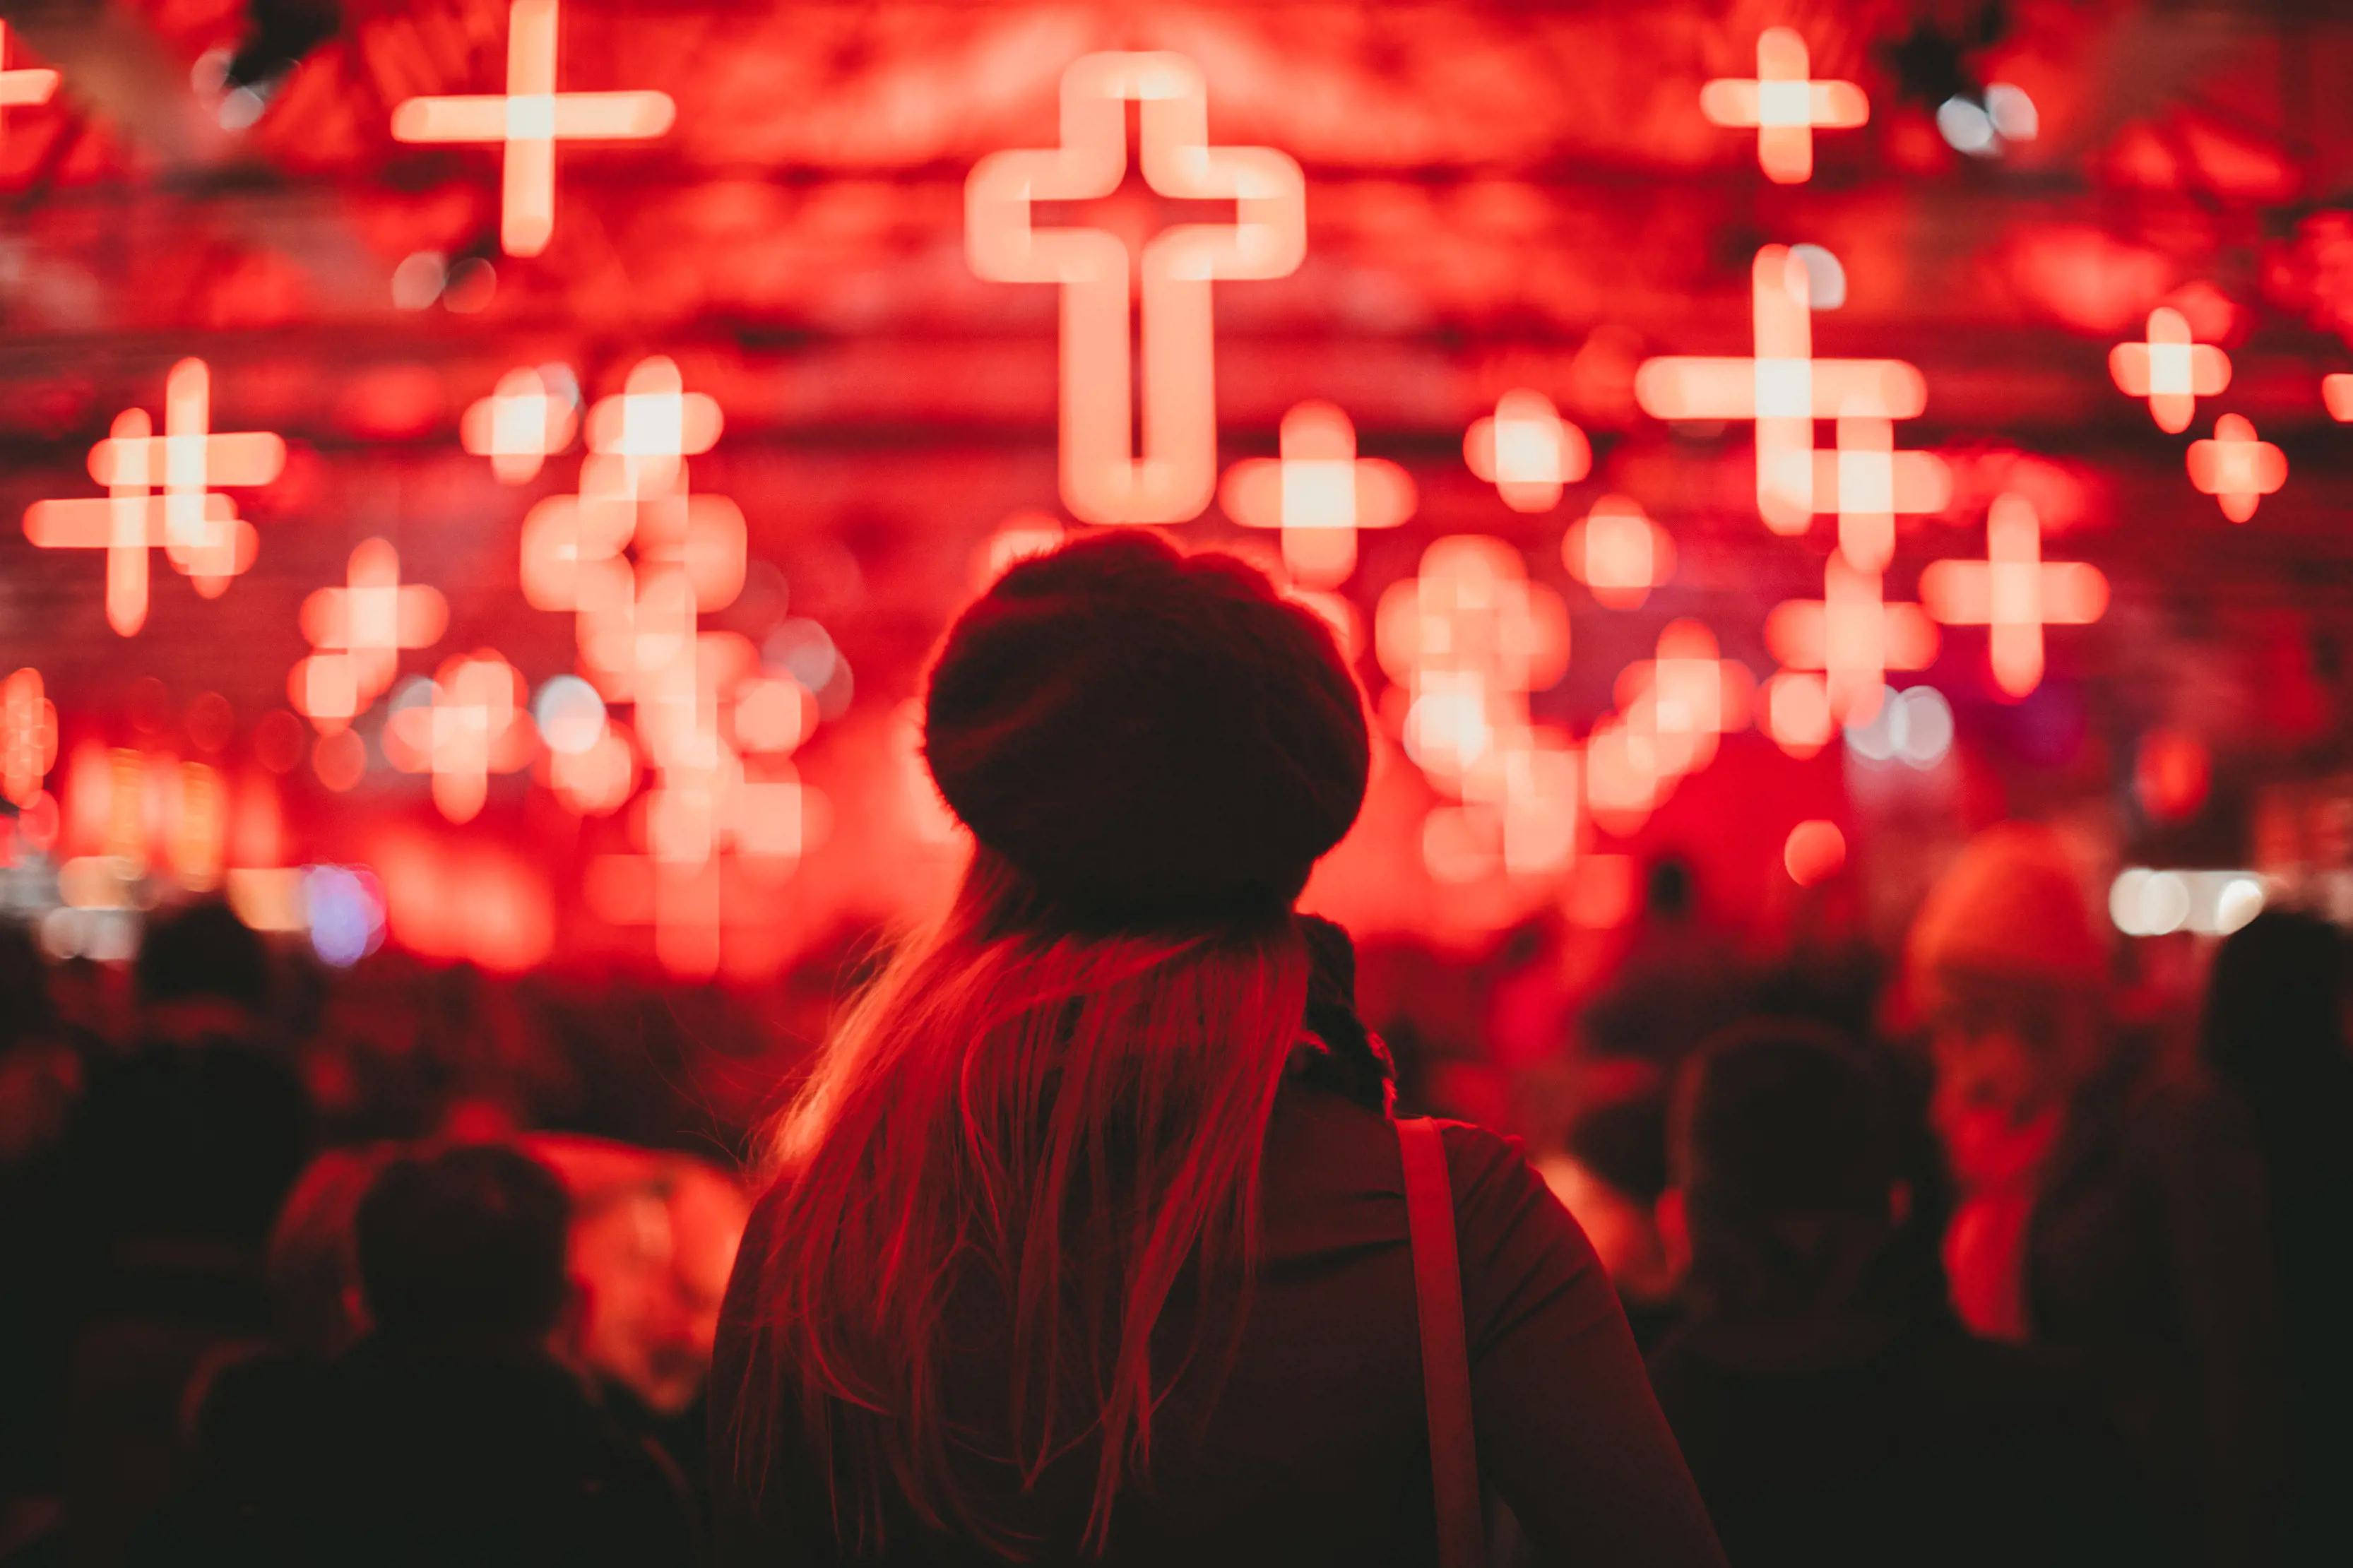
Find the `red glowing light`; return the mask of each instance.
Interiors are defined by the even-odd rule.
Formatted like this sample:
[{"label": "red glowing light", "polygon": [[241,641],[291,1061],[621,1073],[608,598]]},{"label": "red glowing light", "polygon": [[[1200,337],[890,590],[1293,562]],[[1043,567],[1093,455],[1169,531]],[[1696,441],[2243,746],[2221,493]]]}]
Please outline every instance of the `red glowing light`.
[{"label": "red glowing light", "polygon": [[2192,817],[2207,797],[2211,782],[2211,759],[2207,748],[2195,736],[2173,730],[2159,729],[2147,731],[2140,741],[2136,759],[2134,787],[2144,808],[2157,822],[2181,822]]},{"label": "red glowing light", "polygon": [[1810,672],[1782,670],[1767,680],[1763,689],[1763,729],[1786,753],[1801,760],[1815,755],[1835,734],[1837,726],[1830,704],[1826,682],[1820,675]]},{"label": "red glowing light", "polygon": [[559,140],[640,140],[660,136],[670,128],[676,114],[674,100],[660,91],[557,92],[556,88],[558,0],[515,0],[511,8],[506,94],[412,98],[396,106],[390,128],[396,140],[409,142],[496,142],[504,144],[501,245],[510,256],[536,257],[549,243],[554,220],[554,143]]},{"label": "red glowing light", "polygon": [[37,670],[26,667],[11,674],[0,688],[0,795],[21,809],[28,807],[43,794],[43,782],[56,761],[58,741],[57,710],[45,695],[43,680]]},{"label": "red glowing light", "polygon": [[705,394],[685,392],[679,366],[666,356],[652,356],[632,366],[621,394],[599,399],[589,408],[586,435],[591,451],[622,458],[626,490],[640,495],[668,488],[683,457],[707,452],[716,444],[723,426],[723,411],[715,399]]},{"label": "red glowing light", "polygon": [[117,416],[109,437],[91,448],[88,470],[110,492],[105,499],[43,500],[27,510],[23,526],[33,543],[45,548],[97,548],[108,551],[106,602],[109,623],[121,636],[134,636],[143,624],[149,605],[147,550],[159,544],[204,597],[216,597],[251,563],[258,542],[250,523],[237,516],[233,502],[211,486],[266,486],[282,471],[286,448],[280,436],[264,432],[216,433],[209,430],[209,372],[203,362],[192,359],[174,364],[166,380],[164,436],[156,437],[146,411],[132,408]]},{"label": "red glowing light", "polygon": [[561,451],[572,441],[577,422],[572,398],[550,388],[538,371],[525,366],[506,372],[491,395],[472,403],[465,411],[460,423],[460,442],[467,452],[491,458],[494,474],[501,481],[517,485],[536,477],[546,458]]},{"label": "red glowing light", "polygon": [[366,745],[357,734],[345,729],[323,731],[313,744],[311,759],[313,773],[322,785],[332,793],[344,793],[356,786],[366,773]]},{"label": "red glowing light", "polygon": [[1704,768],[1713,759],[1719,735],[1745,729],[1749,721],[1749,700],[1756,682],[1746,666],[1735,659],[1719,659],[1717,640],[1704,623],[1685,618],[1672,623],[1661,631],[1655,659],[1629,665],[1616,682],[1615,698],[1631,728],[1652,737],[1652,759],[1661,776],[1672,777]]},{"label": "red glowing light", "polygon": [[[31,68],[0,68],[0,111],[12,107],[37,105],[50,100],[59,83],[59,73],[53,69]],[[0,62],[5,60],[6,49],[5,23],[0,21]]]},{"label": "red glowing light", "polygon": [[1768,615],[1765,627],[1766,642],[1778,662],[1793,669],[1824,671],[1824,696],[1832,720],[1844,724],[1867,724],[1882,705],[1885,672],[1922,668],[1934,660],[1938,639],[1936,623],[1916,604],[1883,602],[1879,574],[1861,571],[1835,553],[1826,563],[1824,600],[1782,602]]},{"label": "red glowing light", "polygon": [[2321,388],[2324,404],[2331,418],[2341,423],[2353,423],[2353,374],[2332,373],[2322,376]]},{"label": "red glowing light", "polygon": [[1758,164],[1770,180],[1783,184],[1805,183],[1813,172],[1813,132],[1818,129],[1846,129],[1862,125],[1869,118],[1868,98],[1860,87],[1845,80],[1810,80],[1810,58],[1803,37],[1792,29],[1777,26],[1760,33],[1757,43],[1757,76],[1754,79],[1715,79],[1703,84],[1701,111],[1713,124],[1758,131]]},{"label": "red glowing light", "polygon": [[1243,459],[1228,469],[1220,489],[1220,502],[1229,517],[1248,527],[1280,530],[1284,564],[1296,582],[1313,587],[1327,587],[1345,580],[1356,564],[1357,530],[1396,527],[1410,515],[1417,501],[1412,479],[1400,466],[1388,460],[1357,458],[1355,428],[1344,412],[1329,403],[1307,402],[1287,412],[1280,429],[1280,458]]},{"label": "red glowing light", "polygon": [[[992,280],[1061,285],[1060,482],[1064,501],[1075,516],[1098,524],[1187,521],[1209,503],[1217,480],[1211,280],[1274,279],[1294,271],[1304,252],[1304,176],[1294,160],[1272,148],[1208,146],[1206,89],[1198,68],[1183,56],[1168,53],[1092,53],[1073,62],[1061,78],[1060,148],[997,152],[980,161],[966,182],[966,257],[975,274]],[[1146,242],[1140,256],[1143,373],[1142,455],[1134,453],[1130,362],[1130,258],[1124,240],[1103,229],[1033,227],[1033,203],[1082,201],[1113,195],[1126,173],[1126,101],[1139,102],[1141,172],[1151,189],[1168,199],[1235,201],[1236,223],[1177,225]]]},{"label": "red glowing light", "polygon": [[1381,666],[1411,694],[1404,745],[1418,764],[1439,779],[1455,779],[1525,723],[1525,693],[1556,683],[1568,662],[1568,620],[1559,596],[1547,587],[1528,582],[1518,553],[1501,541],[1481,536],[1453,536],[1435,542],[1424,553],[1419,576],[1391,585],[1380,600],[1376,617],[1376,647]]},{"label": "red glowing light", "polygon": [[2217,346],[2193,342],[2190,324],[2179,310],[2159,306],[2148,317],[2146,341],[2118,343],[2110,350],[2109,363],[2113,380],[2126,395],[2147,398],[2156,424],[2169,434],[2185,431],[2193,416],[2196,397],[2216,395],[2228,387],[2232,368],[2225,352]]},{"label": "red glowing light", "polygon": [[1839,550],[1861,571],[1883,572],[1894,554],[1895,516],[1931,513],[1944,510],[1952,494],[1951,472],[1942,458],[1930,452],[1893,450],[1893,423],[1879,417],[1841,417],[1836,422],[1837,449],[1814,452],[1816,505],[1839,513]]},{"label": "red glowing light", "polygon": [[1814,819],[1797,824],[1785,840],[1783,862],[1789,878],[1800,887],[1812,887],[1834,874],[1844,864],[1847,848],[1844,837],[1836,825],[1827,820]]},{"label": "red glowing light", "polygon": [[1591,447],[1582,429],[1560,417],[1553,403],[1542,394],[1526,388],[1504,393],[1493,414],[1475,420],[1466,433],[1464,449],[1467,464],[1479,478],[1496,486],[1501,498],[1514,510],[1531,512],[1548,510],[1559,502],[1565,485],[1583,479],[1591,470]]},{"label": "red glowing light", "polygon": [[2044,563],[2041,556],[2041,524],[2031,503],[2018,494],[1997,497],[1988,515],[1988,555],[1986,561],[1938,561],[1924,569],[1919,589],[1929,616],[1947,625],[1989,626],[1990,662],[1999,689],[2012,700],[2025,697],[2040,683],[2044,668],[2044,626],[2091,624],[2104,614],[2108,596],[2107,581],[2096,568],[2081,563]]},{"label": "red glowing light", "polygon": [[464,823],[479,814],[487,798],[488,775],[493,772],[512,772],[529,763],[533,735],[523,703],[527,689],[521,675],[493,650],[485,649],[445,660],[433,680],[429,701],[398,709],[385,726],[387,752],[396,765],[408,772],[431,771],[434,804],[451,823]]},{"label": "red glowing light", "polygon": [[1563,538],[1562,557],[1571,575],[1587,585],[1597,602],[1606,607],[1622,609],[1640,607],[1652,588],[1666,582],[1672,574],[1676,553],[1672,536],[1647,516],[1639,503],[1622,495],[1606,495],[1597,500],[1587,517],[1571,525]]},{"label": "red glowing light", "polygon": [[318,651],[297,665],[290,684],[290,700],[323,731],[346,724],[393,682],[402,649],[425,647],[438,640],[447,626],[447,603],[440,592],[429,586],[400,584],[398,554],[389,542],[377,538],[363,542],[351,554],[346,587],[320,589],[306,597],[300,615],[303,634]]},{"label": "red glowing light", "polygon": [[1778,245],[1760,248],[1752,266],[1753,356],[1669,356],[1645,360],[1636,372],[1635,393],[1639,406],[1654,417],[1673,420],[1754,420],[1757,428],[1757,509],[1769,529],[1788,535],[1805,531],[1817,510],[1813,420],[1820,418],[1888,420],[1917,416],[1926,406],[1926,380],[1915,367],[1903,361],[1820,359],[1811,354],[1811,286],[1804,261]]},{"label": "red glowing light", "polygon": [[2278,446],[2260,440],[2252,423],[2242,416],[2228,413],[2217,419],[2214,438],[2193,441],[2187,451],[2187,466],[2192,483],[2200,491],[2216,496],[2225,516],[2234,522],[2245,522],[2253,516],[2262,497],[2279,491],[2287,478],[2287,460]]}]

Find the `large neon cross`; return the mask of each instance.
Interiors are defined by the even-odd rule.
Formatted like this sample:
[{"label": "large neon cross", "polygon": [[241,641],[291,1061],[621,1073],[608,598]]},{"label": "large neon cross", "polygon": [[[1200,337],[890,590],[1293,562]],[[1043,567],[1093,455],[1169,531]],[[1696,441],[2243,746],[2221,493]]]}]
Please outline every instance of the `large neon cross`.
[{"label": "large neon cross", "polygon": [[147,549],[160,544],[203,597],[216,597],[250,564],[256,545],[254,531],[216,485],[259,486],[271,482],[282,469],[286,451],[282,438],[268,432],[214,432],[209,429],[209,373],[203,362],[192,359],[175,364],[166,379],[165,435],[157,437],[145,410],[129,409],[115,419],[109,437],[91,448],[88,471],[110,491],[106,498],[39,500],[25,515],[25,531],[37,547],[108,550],[107,611],[110,625],[121,636],[136,635],[149,608]]},{"label": "large neon cross", "polygon": [[1636,373],[1637,404],[1654,417],[1673,420],[1754,420],[1757,432],[1757,503],[1762,519],[1776,533],[1803,533],[1818,510],[1813,423],[1818,418],[1900,419],[1916,416],[1925,408],[1926,382],[1917,368],[1901,360],[1816,359],[1811,352],[1810,289],[1805,266],[1782,245],[1761,247],[1752,265],[1752,308],[1755,351],[1752,356],[1665,356],[1644,361]]},{"label": "large neon cross", "polygon": [[1280,425],[1280,458],[1248,458],[1230,466],[1220,487],[1220,502],[1229,515],[1247,527],[1280,530],[1284,563],[1295,582],[1310,587],[1329,587],[1345,580],[1356,566],[1357,530],[1396,527],[1410,516],[1417,500],[1411,477],[1394,461],[1357,458],[1355,428],[1343,410],[1326,402],[1307,402],[1291,408]]},{"label": "large neon cross", "polygon": [[[0,68],[0,112],[10,107],[37,105],[46,102],[54,95],[60,79],[58,71],[47,68]],[[0,62],[5,62],[6,47],[5,24],[0,21]]]},{"label": "large neon cross", "polygon": [[542,253],[551,239],[554,216],[554,142],[559,140],[643,140],[663,135],[675,121],[675,102],[661,91],[560,92],[556,90],[558,0],[515,0],[510,10],[507,87],[505,94],[419,97],[396,105],[390,126],[395,139],[409,142],[503,142],[501,247],[510,256],[529,257]]},{"label": "large neon cross", "polygon": [[1879,711],[1887,670],[1922,669],[1935,659],[1938,638],[1936,622],[1916,604],[1883,601],[1879,574],[1861,571],[1834,552],[1825,565],[1825,597],[1819,601],[1785,601],[1769,612],[1764,629],[1767,645],[1779,662],[1790,669],[1824,671],[1827,705],[1836,721],[1852,725],[1867,724]]},{"label": "large neon cross", "polygon": [[2082,563],[2044,563],[2041,555],[2041,525],[2031,501],[2014,493],[1995,499],[1988,515],[1988,552],[1986,561],[1943,560],[1930,563],[1923,572],[1919,589],[1928,614],[1942,624],[1989,626],[1991,666],[1999,688],[2011,700],[2023,698],[2038,686],[2044,669],[2044,626],[2084,625],[2098,620],[2106,606],[2109,587],[2098,569]]},{"label": "large neon cross", "polygon": [[[1065,504],[1079,518],[1095,523],[1173,523],[1195,518],[1211,500],[1217,480],[1211,280],[1274,279],[1293,272],[1304,254],[1304,176],[1294,160],[1273,148],[1208,146],[1205,81],[1191,60],[1170,52],[1085,55],[1065,70],[1060,88],[1060,147],[994,153],[976,165],[966,184],[966,255],[973,270],[985,279],[1061,285],[1060,485]],[[1124,241],[1104,229],[1033,226],[1032,205],[1112,195],[1126,174],[1125,102],[1140,103],[1139,167],[1150,189],[1169,199],[1235,201],[1236,223],[1176,225],[1145,243],[1141,257],[1142,455],[1133,450],[1129,331],[1130,259]]]},{"label": "large neon cross", "polygon": [[1813,171],[1813,132],[1818,129],[1847,129],[1868,121],[1869,100],[1861,88],[1848,80],[1810,80],[1810,60],[1803,37],[1790,27],[1774,26],[1760,33],[1757,43],[1757,76],[1754,79],[1715,79],[1703,84],[1701,111],[1713,124],[1758,131],[1758,162],[1765,174],[1778,184],[1807,182]]}]

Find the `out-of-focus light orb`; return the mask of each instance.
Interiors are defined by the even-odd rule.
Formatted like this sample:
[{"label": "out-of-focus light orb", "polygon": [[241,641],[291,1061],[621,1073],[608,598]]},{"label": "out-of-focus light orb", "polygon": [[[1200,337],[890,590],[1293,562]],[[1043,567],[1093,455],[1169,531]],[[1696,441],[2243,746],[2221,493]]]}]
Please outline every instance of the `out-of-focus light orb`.
[{"label": "out-of-focus light orb", "polygon": [[1872,764],[1899,762],[1920,772],[1935,768],[1948,754],[1954,739],[1955,722],[1948,702],[1934,687],[1922,686],[1902,690],[1885,687],[1877,711],[1867,723],[1847,726],[1843,731],[1850,753]]},{"label": "out-of-focus light orb", "polygon": [[248,130],[259,121],[268,105],[268,98],[252,85],[242,85],[222,95],[216,111],[217,121],[223,130],[235,133]]},{"label": "out-of-focus light orb", "polygon": [[2134,784],[2136,795],[2149,816],[2159,822],[2181,822],[2194,816],[2206,800],[2211,782],[2211,760],[2206,747],[2196,737],[2178,731],[2157,729],[2143,734],[2136,756]]},{"label": "out-of-focus light orb", "polygon": [[2353,423],[2353,373],[2330,373],[2323,376],[2321,385],[2324,405],[2331,418],[2340,423]]},{"label": "out-of-focus light orb", "polygon": [[292,712],[278,708],[266,714],[257,722],[253,742],[256,757],[271,773],[281,774],[289,773],[301,763],[307,739],[301,721]]},{"label": "out-of-focus light orb", "polygon": [[1836,310],[1845,303],[1847,292],[1847,279],[1841,264],[1833,253],[1820,245],[1802,243],[1790,247],[1788,265],[1801,269],[1806,281],[1808,304],[1815,310]]},{"label": "out-of-focus light orb", "polygon": [[488,260],[478,257],[461,259],[449,268],[439,292],[444,308],[455,313],[476,313],[485,309],[495,296],[498,285],[497,271]]},{"label": "out-of-focus light orb", "polygon": [[2001,140],[2013,142],[2035,140],[2039,134],[2039,112],[2031,97],[2022,89],[2012,84],[1998,82],[1988,85],[1984,95],[1986,111],[1994,130]]},{"label": "out-of-focus light orb", "polygon": [[1844,836],[1835,824],[1820,818],[1799,823],[1785,839],[1783,860],[1787,874],[1800,887],[1812,887],[1832,875],[1843,865],[1847,854]]},{"label": "out-of-focus light orb", "polygon": [[575,675],[558,675],[543,683],[533,702],[533,716],[543,742],[551,751],[568,755],[581,755],[595,746],[605,731],[607,714],[604,701],[591,683]]},{"label": "out-of-focus light orb", "polygon": [[2238,877],[2228,881],[2217,895],[2214,920],[2215,930],[2220,934],[2227,935],[2242,928],[2262,912],[2265,905],[2265,893],[2262,883],[2253,877]]},{"label": "out-of-focus light orb", "polygon": [[418,251],[409,255],[395,268],[391,280],[391,294],[394,306],[404,310],[418,311],[427,309],[440,295],[448,278],[446,259],[439,251]]},{"label": "out-of-focus light orb", "polygon": [[311,868],[303,879],[303,898],[311,943],[322,961],[334,967],[347,967],[375,950],[384,937],[385,911],[383,891],[373,874],[363,868],[322,865]]},{"label": "out-of-focus light orb", "polygon": [[2165,935],[2179,931],[2188,923],[2193,905],[2189,886],[2180,874],[2171,871],[2153,871],[2140,886],[2137,919],[2140,935]]},{"label": "out-of-focus light orb", "polygon": [[319,736],[312,749],[312,768],[321,784],[334,793],[344,793],[359,784],[366,769],[366,747],[357,733],[347,729]]},{"label": "out-of-focus light orb", "polygon": [[765,639],[761,652],[764,664],[786,673],[818,698],[821,717],[834,719],[846,710],[852,691],[849,668],[824,626],[813,619],[794,616],[781,623]]},{"label": "out-of-focus light orb", "polygon": [[2129,868],[2120,872],[2111,883],[2108,904],[2112,922],[2120,932],[2128,935],[2144,934],[2140,927],[2141,896],[2151,873],[2147,868]]},{"label": "out-of-focus light orb", "polygon": [[1824,679],[1819,674],[1783,670],[1770,679],[1764,687],[1764,730],[1786,753],[1801,760],[1817,754],[1836,732]]},{"label": "out-of-focus light orb", "polygon": [[1999,155],[2000,140],[1994,120],[1985,107],[1963,96],[1957,95],[1945,100],[1936,111],[1936,123],[1942,137],[1952,148],[1969,156],[1989,157]]}]

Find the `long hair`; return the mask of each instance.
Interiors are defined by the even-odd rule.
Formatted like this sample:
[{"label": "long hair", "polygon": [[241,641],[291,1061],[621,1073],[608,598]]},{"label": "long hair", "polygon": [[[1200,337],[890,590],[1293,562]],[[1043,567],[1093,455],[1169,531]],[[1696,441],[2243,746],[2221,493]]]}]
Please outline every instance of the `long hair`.
[{"label": "long hair", "polygon": [[[1103,1550],[1115,1494],[1149,1462],[1155,1411],[1178,1371],[1151,1364],[1155,1324],[1188,1268],[1197,1270],[1208,1331],[1211,1281],[1224,1282],[1228,1328],[1238,1336],[1255,1250],[1263,1134],[1306,1002],[1310,967],[1304,942],[1288,917],[1194,934],[1072,930],[1008,863],[981,848],[947,914],[905,944],[851,1012],[773,1133],[776,1175],[746,1373],[735,1436],[737,1474],[756,1484],[796,1416],[801,1449],[828,1486],[836,1537],[860,1552],[878,1549],[890,1514],[1019,1557],[1026,1541],[970,1480],[973,1458],[1010,1466],[1026,1488],[1053,1461],[1092,1442],[1099,1452],[1083,1549]],[[1005,1310],[1012,1349],[1002,1431],[953,1430],[944,1404],[951,1296],[963,1289]]]}]

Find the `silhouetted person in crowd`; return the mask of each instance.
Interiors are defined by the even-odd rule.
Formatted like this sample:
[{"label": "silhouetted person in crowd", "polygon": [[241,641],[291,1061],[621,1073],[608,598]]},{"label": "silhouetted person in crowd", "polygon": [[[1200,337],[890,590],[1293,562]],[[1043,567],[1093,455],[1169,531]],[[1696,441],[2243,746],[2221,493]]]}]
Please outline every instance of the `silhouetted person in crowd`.
[{"label": "silhouetted person in crowd", "polygon": [[628,1564],[646,1568],[691,1561],[694,1531],[678,1474],[649,1446],[626,1435],[592,1396],[583,1378],[545,1349],[568,1300],[565,1251],[570,1201],[552,1171],[508,1147],[476,1146],[395,1160],[379,1174],[357,1210],[357,1260],[371,1333],[335,1364],[321,1387],[317,1450],[305,1496],[290,1500],[301,1538],[321,1563]]},{"label": "silhouetted person in crowd", "polygon": [[1674,1095],[1670,1132],[1672,1185],[1662,1207],[1662,1227],[1688,1251],[1688,1320],[1651,1354],[1652,1379],[1733,1563],[1812,1567],[2141,1563],[2147,1543],[2126,1467],[2091,1394],[2021,1351],[1969,1339],[1947,1310],[1931,1253],[1905,1240],[1911,1220],[1901,1099],[1880,1063],[1815,1024],[1754,1022],[1717,1038],[1685,1064]]},{"label": "silhouetted person in crowd", "polygon": [[[1313,867],[1358,816],[1370,760],[1362,695],[1328,628],[1245,563],[1130,531],[1086,539],[1010,568],[952,627],[928,679],[923,748],[933,777],[977,844],[952,908],[905,942],[839,1031],[776,1131],[775,1179],[754,1209],[722,1317],[711,1390],[723,1563],[1071,1563],[1422,1568],[1436,1560],[1439,1524],[1400,1137],[1355,1012],[1338,936],[1293,909]],[[1594,1251],[1513,1143],[1471,1125],[1442,1124],[1429,1134],[1451,1195],[1478,1465],[1541,1551],[1578,1564],[1710,1568],[1723,1560]]]},{"label": "silhouetted person in crowd", "polygon": [[2353,943],[2341,929],[2312,914],[2266,911],[2224,942],[2213,963],[2201,1033],[2205,1060],[2252,1108],[2261,1146],[2279,1276],[2287,1352],[2292,1492],[2284,1531],[2283,1562],[2353,1562],[2353,1513],[2344,1500],[2353,1479],[2353,1057],[2348,1057],[2346,1015],[2353,1001]]},{"label": "silhouetted person in crowd", "polygon": [[1639,1345],[1647,1351],[1679,1320],[1680,1268],[1663,1244],[1657,1220],[1657,1206],[1667,1184],[1664,1096],[1647,1090],[1590,1107],[1574,1117],[1560,1153],[1538,1162],[1538,1171],[1588,1235],[1610,1277]]},{"label": "silhouetted person in crowd", "polygon": [[2092,1373],[2164,1519],[2163,1540],[2192,1560],[2216,1565],[2271,1562],[2284,1455],[2275,1291],[2261,1163],[2245,1108],[2120,1026],[2112,1011],[2107,952],[2063,844],[2048,829],[2008,823],[1973,839],[1924,903],[1911,935],[1909,978],[1928,1021],[1937,1080],[1936,1119],[1951,1152],[1960,1194],[1946,1245],[1957,1309],[1979,1331],[2063,1352]]}]

